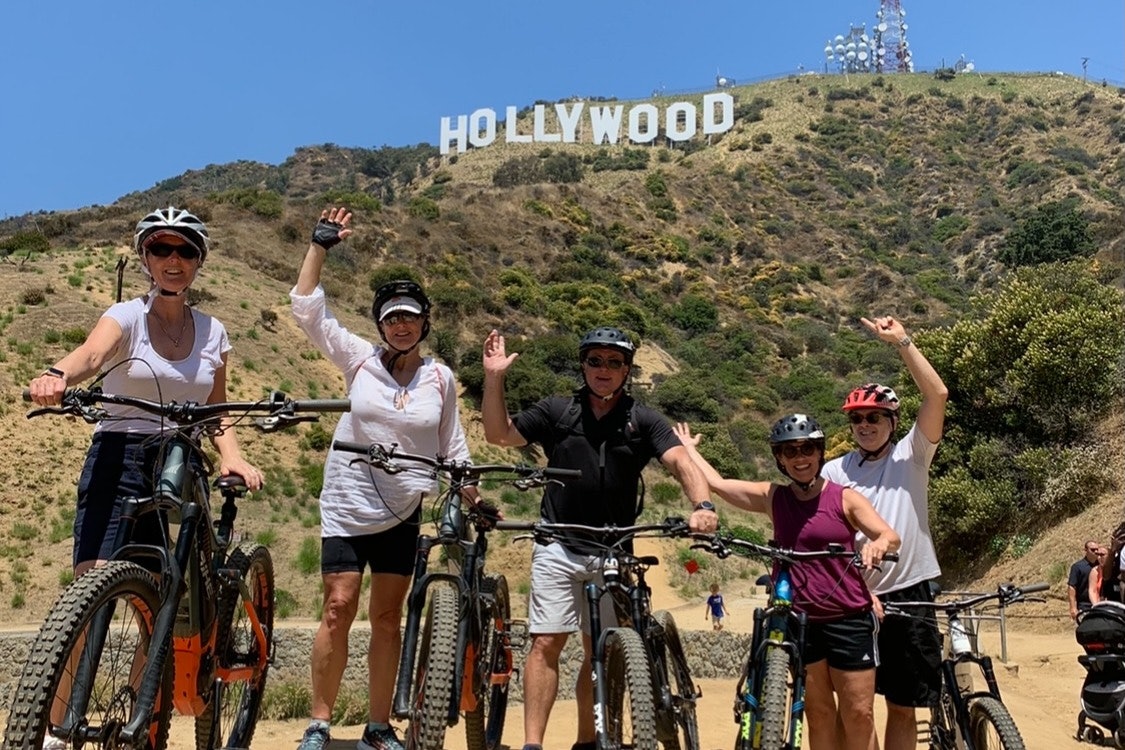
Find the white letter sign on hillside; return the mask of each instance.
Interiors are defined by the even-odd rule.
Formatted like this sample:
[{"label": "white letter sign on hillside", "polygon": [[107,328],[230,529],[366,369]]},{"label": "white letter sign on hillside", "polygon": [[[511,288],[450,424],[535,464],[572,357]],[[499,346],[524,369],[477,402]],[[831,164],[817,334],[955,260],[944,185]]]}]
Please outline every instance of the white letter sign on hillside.
[{"label": "white letter sign on hillside", "polygon": [[[521,132],[517,106],[505,107],[504,136],[505,143],[588,143],[617,145],[623,137],[634,144],[654,143],[662,134],[675,143],[689,140],[701,129],[704,135],[721,134],[734,127],[734,100],[731,94],[723,92],[703,95],[702,108],[692,102],[681,101],[668,104],[662,112],[654,103],[635,104],[628,110],[621,104],[587,106],[584,102],[553,104],[554,122],[548,118],[548,105],[536,104],[532,111],[531,132]],[[440,154],[448,154],[455,145],[458,154],[467,151],[468,147],[483,148],[495,142],[498,134],[498,121],[496,111],[490,108],[479,108],[469,116],[441,117],[439,144]],[[583,114],[590,130],[586,136]]]}]

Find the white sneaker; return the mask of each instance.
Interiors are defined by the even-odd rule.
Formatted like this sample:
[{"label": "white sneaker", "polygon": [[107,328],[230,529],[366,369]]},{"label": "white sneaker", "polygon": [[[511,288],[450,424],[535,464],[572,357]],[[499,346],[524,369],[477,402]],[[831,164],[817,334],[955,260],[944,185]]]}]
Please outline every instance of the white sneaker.
[{"label": "white sneaker", "polygon": [[67,750],[68,746],[64,740],[51,736],[47,736],[42,745],[42,750]]}]

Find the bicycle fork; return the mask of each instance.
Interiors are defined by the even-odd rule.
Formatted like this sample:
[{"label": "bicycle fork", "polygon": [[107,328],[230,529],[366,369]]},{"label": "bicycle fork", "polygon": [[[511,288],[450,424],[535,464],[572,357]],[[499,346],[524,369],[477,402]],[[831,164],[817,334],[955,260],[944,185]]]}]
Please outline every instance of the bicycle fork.
[{"label": "bicycle fork", "polygon": [[[746,665],[736,687],[735,721],[739,726],[739,748],[761,748],[762,708],[760,701],[765,673],[764,666],[770,649],[779,648],[785,650],[792,667],[790,718],[788,725],[787,747],[800,749],[803,738],[804,695],[806,675],[798,644],[804,643],[807,620],[804,613],[777,613],[767,609],[757,608],[754,613],[754,626],[751,646]],[[795,640],[786,640],[786,635],[796,635]]]}]

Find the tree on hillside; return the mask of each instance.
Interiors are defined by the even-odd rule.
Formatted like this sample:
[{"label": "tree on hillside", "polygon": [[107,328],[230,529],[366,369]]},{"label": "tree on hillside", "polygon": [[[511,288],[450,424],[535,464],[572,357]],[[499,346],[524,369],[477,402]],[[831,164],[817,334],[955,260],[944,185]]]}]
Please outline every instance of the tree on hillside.
[{"label": "tree on hillside", "polygon": [[1077,208],[1074,200],[1047,203],[1037,207],[1032,214],[1022,219],[1009,233],[998,255],[1000,261],[1011,267],[1024,266],[1071,260],[1077,257],[1087,257],[1095,253],[1096,247],[1091,237],[1088,220]]}]

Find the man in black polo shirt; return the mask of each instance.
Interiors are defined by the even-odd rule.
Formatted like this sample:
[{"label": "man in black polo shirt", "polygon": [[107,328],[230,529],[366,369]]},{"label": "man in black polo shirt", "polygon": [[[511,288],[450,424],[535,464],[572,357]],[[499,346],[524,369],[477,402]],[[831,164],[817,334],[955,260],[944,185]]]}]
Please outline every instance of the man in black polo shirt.
[{"label": "man in black polo shirt", "polygon": [[[655,456],[677,477],[694,508],[688,521],[693,531],[710,532],[718,527],[706,480],[661,414],[635,403],[625,391],[635,351],[632,341],[618,328],[599,327],[586,334],[578,345],[584,384],[574,397],[549,397],[510,418],[504,398],[504,376],[517,354],[507,355],[503,337],[493,330],[484,345],[484,385],[482,419],[487,441],[498,445],[521,446],[534,442],[542,445],[550,467],[581,469],[582,478],[547,486],[541,505],[541,516],[548,521],[589,525],[630,525],[635,522],[641,470]],[[525,750],[540,750],[549,715],[557,694],[559,657],[570,633],[582,629],[585,657],[575,689],[579,715],[576,750],[595,748],[591,657],[592,647],[582,585],[599,577],[596,556],[584,554],[579,545],[554,543],[534,548],[528,623],[533,642],[524,669]],[[612,603],[603,600],[603,621],[613,622]]]},{"label": "man in black polo shirt", "polygon": [[1091,604],[1089,596],[1089,579],[1093,568],[1099,561],[1097,555],[1100,546],[1098,542],[1093,540],[1086,540],[1084,557],[1073,564],[1070,569],[1068,581],[1068,593],[1070,616],[1072,621],[1076,621],[1079,612],[1090,608]]}]

